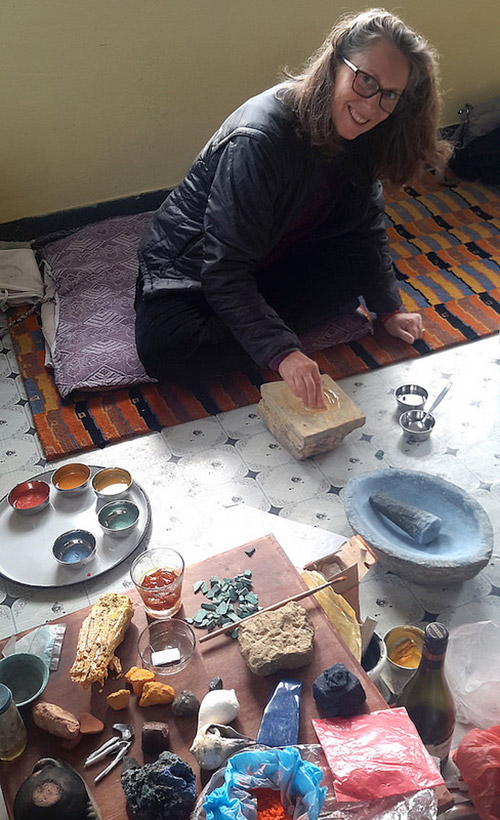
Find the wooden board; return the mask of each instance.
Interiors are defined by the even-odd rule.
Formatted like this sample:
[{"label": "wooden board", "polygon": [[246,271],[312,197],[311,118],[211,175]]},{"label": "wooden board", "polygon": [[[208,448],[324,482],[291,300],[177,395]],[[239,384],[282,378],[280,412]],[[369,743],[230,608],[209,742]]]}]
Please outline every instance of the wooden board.
[{"label": "wooden board", "polygon": [[[126,817],[125,798],[120,786],[120,766],[95,786],[92,778],[107,764],[108,759],[87,770],[83,770],[83,762],[87,755],[114,733],[111,727],[114,722],[131,722],[137,732],[130,753],[141,764],[146,761],[140,747],[141,726],[144,721],[161,720],[169,722],[171,733],[171,748],[192,766],[200,782],[198,767],[189,749],[196,730],[196,720],[174,720],[169,707],[162,706],[139,709],[133,694],[129,710],[114,712],[106,704],[105,695],[124,686],[121,680],[108,680],[101,692],[97,687],[84,691],[70,682],[69,671],[74,659],[78,632],[89,607],[57,620],[68,625],[59,669],[52,674],[42,699],[59,705],[77,714],[88,710],[104,721],[106,726],[103,734],[85,737],[75,749],[66,752],[58,739],[40,730],[32,724],[29,706],[22,710],[29,734],[29,746],[17,762],[0,764],[0,782],[11,818],[12,802],[19,786],[31,771],[35,762],[42,757],[60,757],[71,763],[85,778],[92,790],[105,820],[122,820]],[[201,701],[211,677],[221,675],[226,688],[235,688],[241,707],[240,717],[233,725],[245,735],[256,737],[263,709],[277,681],[283,676],[297,678],[303,681],[300,742],[317,742],[310,720],[318,715],[311,692],[312,681],[326,668],[336,662],[343,662],[360,678],[367,694],[367,708],[373,710],[388,707],[381,695],[348,650],[324,613],[311,597],[301,602],[311,617],[315,628],[315,651],[313,663],[308,667],[292,671],[285,675],[276,674],[266,678],[259,678],[250,673],[240,655],[236,641],[224,635],[197,646],[194,660],[184,671],[168,679],[177,691],[189,687]],[[231,577],[247,569],[253,572],[253,587],[261,606],[266,606],[304,589],[305,585],[274,537],[270,534],[251,543],[207,559],[186,569],[181,617],[192,616],[203,599],[193,594],[192,583],[199,579],[207,579],[212,575]],[[137,662],[136,644],[139,631],[146,625],[146,615],[133,591],[130,596],[137,606],[132,623],[117,653],[125,671]],[[256,547],[253,556],[247,556],[245,550],[250,546]]]}]

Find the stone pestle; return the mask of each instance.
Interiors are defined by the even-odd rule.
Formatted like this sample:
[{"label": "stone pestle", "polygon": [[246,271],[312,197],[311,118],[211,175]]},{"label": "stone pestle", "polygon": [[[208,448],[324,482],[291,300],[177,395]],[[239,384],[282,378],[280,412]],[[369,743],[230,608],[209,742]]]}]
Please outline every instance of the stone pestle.
[{"label": "stone pestle", "polygon": [[397,500],[383,493],[376,493],[369,496],[370,503],[373,508],[388,518],[421,545],[425,545],[436,539],[440,532],[442,523],[441,518],[425,510]]}]

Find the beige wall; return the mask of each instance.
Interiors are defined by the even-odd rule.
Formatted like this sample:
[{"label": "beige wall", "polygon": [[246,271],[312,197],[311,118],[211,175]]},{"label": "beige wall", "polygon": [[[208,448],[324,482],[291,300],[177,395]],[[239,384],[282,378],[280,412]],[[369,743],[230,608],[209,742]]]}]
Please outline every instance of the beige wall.
[{"label": "beige wall", "polygon": [[[0,223],[175,185],[203,144],[222,119],[246,97],[274,83],[279,68],[285,64],[296,67],[320,44],[337,15],[353,6],[324,0],[2,0],[0,16],[0,176]],[[456,121],[456,109],[465,101],[477,102],[498,93],[498,0],[400,0],[399,6],[387,6],[432,40],[441,52],[443,84],[446,93],[443,124]]]}]

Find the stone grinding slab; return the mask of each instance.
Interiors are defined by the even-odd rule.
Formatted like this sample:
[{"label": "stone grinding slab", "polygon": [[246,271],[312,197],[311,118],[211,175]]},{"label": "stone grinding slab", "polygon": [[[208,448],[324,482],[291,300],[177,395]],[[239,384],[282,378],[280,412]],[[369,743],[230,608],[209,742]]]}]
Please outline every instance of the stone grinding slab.
[{"label": "stone grinding slab", "polygon": [[366,419],[363,413],[331,377],[322,374],[323,391],[325,399],[325,409],[315,411],[305,408],[301,400],[296,397],[284,381],[265,383],[261,386],[261,400],[257,407],[259,414],[277,440],[291,455],[300,460],[329,451],[337,447],[348,434],[365,423]]}]

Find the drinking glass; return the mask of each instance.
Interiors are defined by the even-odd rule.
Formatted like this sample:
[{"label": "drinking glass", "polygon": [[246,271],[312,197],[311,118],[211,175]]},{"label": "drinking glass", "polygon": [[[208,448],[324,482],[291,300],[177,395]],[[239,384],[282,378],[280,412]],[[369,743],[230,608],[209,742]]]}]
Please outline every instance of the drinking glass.
[{"label": "drinking glass", "polygon": [[185,564],[181,555],[173,549],[160,547],[147,550],[137,557],[131,567],[131,578],[142,599],[147,613],[152,617],[158,619],[166,619],[178,612],[182,605],[181,594]]}]

